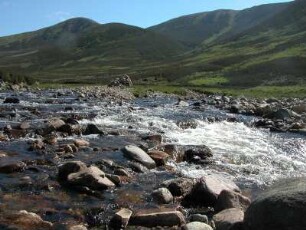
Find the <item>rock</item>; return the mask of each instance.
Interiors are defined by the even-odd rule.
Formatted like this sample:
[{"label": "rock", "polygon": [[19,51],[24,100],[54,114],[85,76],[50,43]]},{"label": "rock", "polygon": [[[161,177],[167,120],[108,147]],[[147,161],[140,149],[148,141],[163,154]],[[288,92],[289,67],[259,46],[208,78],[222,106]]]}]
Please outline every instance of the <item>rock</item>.
[{"label": "rock", "polygon": [[110,221],[109,226],[112,229],[116,229],[114,230],[121,229],[125,229],[128,224],[129,221],[132,215],[132,211],[128,209],[124,208],[123,208],[114,215]]},{"label": "rock", "polygon": [[179,100],[176,105],[182,107],[188,107],[189,105],[189,103],[180,99]]},{"label": "rock", "polygon": [[19,104],[20,102],[20,100],[18,98],[14,97],[9,97],[5,98],[5,100],[3,102],[3,103],[8,104]]},{"label": "rock", "polygon": [[280,109],[267,115],[265,116],[268,118],[276,120],[278,119],[283,120],[289,119],[294,116],[295,116],[293,111],[286,109]]},{"label": "rock", "polygon": [[190,220],[193,221],[198,222],[202,222],[208,224],[208,217],[206,215],[198,214],[194,214],[190,216]]},{"label": "rock", "polygon": [[116,169],[114,172],[114,174],[121,176],[131,177],[130,173],[126,170],[124,169]]},{"label": "rock", "polygon": [[85,147],[90,145],[90,143],[88,141],[80,139],[76,139],[75,141],[74,139],[74,143],[76,147]]},{"label": "rock", "polygon": [[213,228],[207,224],[206,224],[202,222],[191,222],[189,223],[182,228],[182,230],[213,230]]},{"label": "rock", "polygon": [[67,183],[71,185],[78,186],[82,186],[87,187],[94,190],[101,190],[110,188],[115,187],[115,184],[106,177],[103,171],[102,171],[98,168],[94,166],[91,166],[87,168],[74,173],[69,174],[67,178]]},{"label": "rock", "polygon": [[215,207],[215,211],[221,211],[225,209],[236,208],[243,209],[241,210],[246,210],[250,204],[251,203],[250,199],[240,194],[233,191],[225,190],[223,190],[218,197],[216,206]]},{"label": "rock", "polygon": [[48,144],[51,145],[55,145],[57,142],[57,136],[54,134],[50,134],[46,136],[45,137],[43,141],[43,142]]},{"label": "rock", "polygon": [[235,183],[224,178],[209,175],[209,176],[202,177],[200,181],[198,181],[192,189],[190,193],[185,196],[182,202],[183,206],[188,206],[186,207],[192,206],[199,207],[197,206],[206,207],[214,207],[216,204],[219,194],[224,190],[228,190],[233,191],[240,192],[240,190]]},{"label": "rock", "polygon": [[37,150],[41,150],[45,149],[45,145],[43,141],[39,139],[40,140],[36,140],[31,143],[29,149],[31,151]]},{"label": "rock", "polygon": [[0,173],[10,174],[11,173],[17,172],[21,172],[25,170],[26,166],[26,164],[20,161],[17,162],[4,164],[1,164],[0,167]]},{"label": "rock", "polygon": [[184,156],[184,160],[190,162],[197,163],[210,162],[207,160],[213,156],[213,155],[212,151],[206,146],[203,146],[199,147],[194,147],[187,150],[185,152]]},{"label": "rock", "polygon": [[153,191],[152,196],[154,201],[160,204],[168,204],[172,202],[173,202],[173,197],[170,191],[166,188],[160,188],[158,189]]},{"label": "rock", "polygon": [[283,180],[278,182],[258,196],[256,200],[252,202],[245,214],[244,225],[245,230],[285,230],[289,229],[296,230],[304,230],[306,227],[306,220],[305,216],[306,210],[306,178],[299,178],[295,179],[291,179]]},{"label": "rock", "polygon": [[143,137],[143,140],[146,140],[155,142],[157,144],[161,144],[162,140],[162,136],[158,134],[154,135],[150,135]]},{"label": "rock", "polygon": [[164,166],[167,162],[170,157],[171,156],[166,153],[161,151],[149,151],[148,154],[155,162],[157,167],[162,166]]},{"label": "rock", "polygon": [[105,135],[105,133],[99,129],[96,125],[92,124],[88,124],[84,132],[81,133],[84,135],[89,135],[94,134]]},{"label": "rock", "polygon": [[[230,230],[236,227],[236,226],[240,226],[242,223],[244,218],[244,214],[242,210],[240,209],[234,208],[230,208],[232,209],[227,209],[220,212],[213,216],[213,220],[215,224],[216,228],[216,230]],[[260,229],[259,227],[258,230]]]},{"label": "rock", "polygon": [[88,228],[83,225],[74,225],[76,226],[71,226],[67,229],[70,230],[88,230],[86,229]]},{"label": "rock", "polygon": [[131,79],[128,75],[124,75],[122,76],[117,78],[112,81],[108,86],[111,87],[116,87],[125,86],[129,87],[133,86],[133,83]]},{"label": "rock", "polygon": [[105,174],[106,177],[116,185],[120,185],[121,181],[121,178],[119,176],[110,174]]},{"label": "rock", "polygon": [[131,162],[130,161],[129,166],[134,172],[143,173],[150,171],[147,169],[149,168],[147,168],[143,165],[137,162]]},{"label": "rock", "polygon": [[76,125],[70,124],[66,124],[57,129],[60,132],[67,133],[69,135],[74,135],[72,134],[80,135],[81,133],[81,129],[79,125],[78,124]]},{"label": "rock", "polygon": [[187,120],[185,121],[179,121],[177,122],[177,126],[181,128],[182,129],[196,129],[198,124],[197,123],[196,121],[192,120]]},{"label": "rock", "polygon": [[58,118],[53,118],[49,120],[48,121],[49,126],[53,128],[54,130],[58,130],[59,129],[63,126],[65,125],[65,123],[62,119]]},{"label": "rock", "polygon": [[299,114],[306,113],[306,103],[302,104],[299,104],[292,107],[292,110],[297,113]]},{"label": "rock", "polygon": [[22,122],[19,126],[20,129],[22,130],[26,130],[30,128],[30,123],[28,122]]},{"label": "rock", "polygon": [[53,224],[49,222],[43,220],[41,217],[34,213],[28,212],[24,210],[18,212],[10,214],[6,214],[2,217],[0,218],[1,226],[6,228],[4,229],[13,229],[32,230],[32,229],[39,230],[49,230],[53,229]]},{"label": "rock", "polygon": [[165,212],[142,213],[137,213],[134,217],[133,215],[130,221],[130,225],[148,227],[150,228],[159,226],[164,227],[181,226],[185,224],[185,219],[182,213],[178,211],[167,211]]},{"label": "rock", "polygon": [[87,168],[86,164],[80,161],[72,161],[64,164],[59,167],[58,178],[61,181],[66,181],[68,179],[68,175],[72,173],[75,173],[81,171],[88,169]]},{"label": "rock", "polygon": [[188,178],[178,178],[176,179],[172,179],[164,182],[163,185],[163,186],[167,187],[173,196],[178,196],[176,197],[183,196],[184,196],[189,193],[192,189],[194,185],[194,181],[192,179]]},{"label": "rock", "polygon": [[156,165],[154,161],[148,154],[138,147],[136,146],[130,145],[123,147],[122,151],[127,158],[134,160],[142,164],[148,168],[151,169],[156,167]]}]

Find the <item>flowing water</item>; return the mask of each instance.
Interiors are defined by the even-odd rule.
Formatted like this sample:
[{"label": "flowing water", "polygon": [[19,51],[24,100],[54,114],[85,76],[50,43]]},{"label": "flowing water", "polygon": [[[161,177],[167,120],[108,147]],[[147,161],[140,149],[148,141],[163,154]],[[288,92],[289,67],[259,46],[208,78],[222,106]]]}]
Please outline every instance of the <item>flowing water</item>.
[{"label": "flowing water", "polygon": [[[116,103],[96,99],[80,100],[73,92],[65,91],[60,94],[55,91],[44,91],[37,93],[24,93],[16,95],[21,99],[21,103],[16,105],[4,104],[0,101],[1,116],[0,121],[0,128],[8,124],[15,125],[25,120],[38,127],[44,123],[44,119],[52,117],[68,116],[72,115],[80,118],[80,124],[85,125],[90,123],[95,124],[103,130],[126,130],[130,134],[137,136],[145,134],[162,134],[164,144],[187,145],[206,145],[213,151],[215,163],[205,167],[184,162],[178,163],[171,161],[167,164],[175,168],[177,174],[193,178],[199,178],[205,175],[212,174],[230,178],[244,188],[259,188],[269,184],[278,179],[302,176],[306,176],[306,142],[305,137],[293,134],[285,133],[280,134],[272,133],[267,130],[254,128],[249,126],[256,117],[248,117],[240,115],[234,116],[238,122],[229,122],[227,118],[233,118],[233,115],[210,106],[192,106],[193,101],[189,101],[190,106],[178,106],[176,97],[159,96],[148,98],[136,99],[130,102]],[[93,144],[106,149],[103,153],[103,158],[112,158],[120,163],[124,161],[118,149],[129,143],[133,143],[134,136],[103,137],[96,135],[82,136]],[[16,192],[16,187],[10,189],[10,184],[20,181],[21,176],[11,175],[0,175],[0,187],[2,191],[2,203],[7,207],[14,203],[15,209],[24,209],[31,206],[23,197],[22,192],[19,197]],[[49,207],[67,210],[70,202],[75,202],[78,207],[95,203],[94,198],[80,198],[75,195],[68,199],[65,192],[58,190],[56,198],[46,191],[43,197],[38,198],[35,193],[31,193],[32,199],[42,202]],[[27,141],[35,139],[35,135],[31,134],[24,138],[9,142],[0,142],[0,150],[10,153],[10,160],[14,159],[29,160],[46,158],[46,156],[40,156],[32,152],[27,151]],[[49,175],[54,182],[55,171],[42,166],[37,169],[25,173],[35,181],[42,181]],[[137,199],[124,193],[130,189],[134,191],[138,188],[135,184],[125,185],[116,193],[121,195],[120,199],[110,195],[113,200],[125,202],[129,199],[137,204]],[[84,151],[79,154],[77,158],[88,163],[93,162],[102,156]],[[179,121],[191,121],[195,127],[183,129],[177,125]],[[156,170],[155,175],[156,184],[168,176]],[[151,183],[153,173],[149,177],[141,176],[142,183]],[[4,196],[15,191],[14,200]],[[4,98],[12,93],[1,93],[0,98]],[[51,220],[64,218],[61,211],[61,217],[48,218]],[[61,139],[64,142],[70,141],[70,137]],[[1,163],[7,160],[0,158]]]}]

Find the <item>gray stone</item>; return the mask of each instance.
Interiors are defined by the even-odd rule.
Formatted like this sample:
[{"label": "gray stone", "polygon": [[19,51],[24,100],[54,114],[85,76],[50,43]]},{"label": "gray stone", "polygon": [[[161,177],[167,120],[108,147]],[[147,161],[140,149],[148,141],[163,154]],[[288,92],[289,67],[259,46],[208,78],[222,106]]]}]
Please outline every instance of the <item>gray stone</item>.
[{"label": "gray stone", "polygon": [[185,224],[185,219],[182,213],[178,211],[174,211],[156,212],[149,212],[147,211],[143,213],[142,212],[138,213],[134,216],[133,215],[130,221],[130,225],[148,227],[155,227],[159,226],[164,227],[181,226]]},{"label": "gray stone", "polygon": [[156,167],[156,165],[154,161],[148,154],[138,147],[136,146],[130,145],[123,147],[122,151],[127,158],[134,160],[142,164],[148,168],[151,169]]},{"label": "gray stone", "polygon": [[306,230],[306,220],[305,216],[306,210],[306,178],[299,178],[297,179],[289,179],[280,181],[262,193],[257,198],[250,206],[245,213],[244,226],[246,230],[286,230],[290,229],[295,230]]},{"label": "gray stone", "polygon": [[184,196],[189,193],[192,189],[194,185],[194,180],[189,178],[176,178],[178,179],[173,179],[165,181],[164,181],[162,185],[168,188],[172,195],[175,196],[179,197],[180,196]]},{"label": "gray stone", "polygon": [[170,191],[166,188],[160,188],[158,189],[153,191],[152,196],[154,200],[155,201],[160,204],[167,204],[173,202],[173,197]]},{"label": "gray stone", "polygon": [[[216,230],[230,230],[233,228],[242,224],[244,217],[244,212],[240,209],[234,208],[230,208],[232,209],[227,209],[220,212],[213,216],[213,220],[215,224],[216,228]],[[259,227],[258,230],[260,229]]]},{"label": "gray stone", "polygon": [[181,229],[186,230],[213,230],[213,228],[207,224],[206,224],[202,222],[198,222],[194,221],[196,222],[191,222],[186,225]]},{"label": "gray stone", "polygon": [[18,162],[14,162],[5,164],[0,164],[0,173],[10,174],[11,173],[17,172],[21,172],[25,170],[26,166],[26,164],[20,161],[16,161]]}]

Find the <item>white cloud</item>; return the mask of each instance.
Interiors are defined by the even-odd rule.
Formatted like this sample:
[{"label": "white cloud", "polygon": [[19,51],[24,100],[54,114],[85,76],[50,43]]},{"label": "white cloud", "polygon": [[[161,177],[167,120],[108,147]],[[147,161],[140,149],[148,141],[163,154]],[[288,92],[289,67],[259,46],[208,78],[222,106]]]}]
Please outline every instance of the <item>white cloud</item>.
[{"label": "white cloud", "polygon": [[61,11],[57,11],[55,12],[54,12],[48,15],[47,16],[48,19],[54,21],[61,22],[73,17],[73,15],[69,12]]}]

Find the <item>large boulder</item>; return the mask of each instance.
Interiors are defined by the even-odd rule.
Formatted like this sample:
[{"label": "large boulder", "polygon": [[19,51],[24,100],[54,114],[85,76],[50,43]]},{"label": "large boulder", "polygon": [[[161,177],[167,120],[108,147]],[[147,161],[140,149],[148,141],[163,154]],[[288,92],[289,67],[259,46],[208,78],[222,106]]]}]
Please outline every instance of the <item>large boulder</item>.
[{"label": "large boulder", "polygon": [[140,148],[136,146],[130,145],[123,147],[122,151],[127,158],[134,160],[142,164],[148,168],[151,169],[156,167],[156,165],[153,159],[145,152]]},{"label": "large boulder", "polygon": [[124,86],[129,87],[133,86],[133,83],[131,79],[128,75],[124,75],[122,76],[117,78],[112,81],[108,86],[111,87],[119,87]]},{"label": "large boulder", "polygon": [[194,180],[189,178],[178,178],[174,179],[171,179],[163,182],[163,186],[167,187],[173,196],[178,196],[176,197],[184,196],[189,193],[192,189],[194,185]]},{"label": "large boulder", "polygon": [[206,207],[213,207],[216,205],[218,197],[223,190],[228,190],[237,192],[241,192],[237,185],[233,182],[227,179],[215,176],[210,175],[202,178],[197,182],[190,192],[190,193],[185,196],[182,202],[183,205],[188,207],[192,206],[199,207],[197,206]]},{"label": "large boulder", "polygon": [[299,178],[297,179],[283,180],[277,183],[261,194],[258,197],[250,206],[245,213],[244,226],[246,230],[289,230],[302,230],[306,229],[306,220],[305,216],[306,210],[306,178]]},{"label": "large boulder", "polygon": [[130,225],[141,226],[150,228],[159,226],[164,227],[181,226],[185,224],[185,219],[182,213],[178,211],[166,211],[162,212],[147,212],[141,213],[143,212],[137,213],[134,217],[133,215],[130,221]]},{"label": "large boulder", "polygon": [[[228,230],[239,229],[242,224],[244,217],[244,212],[240,209],[234,208],[230,208],[232,209],[228,209],[221,211],[222,212],[216,214],[213,216],[213,220],[215,224],[216,228],[216,230]],[[259,230],[261,230],[261,228],[256,229]]]}]

